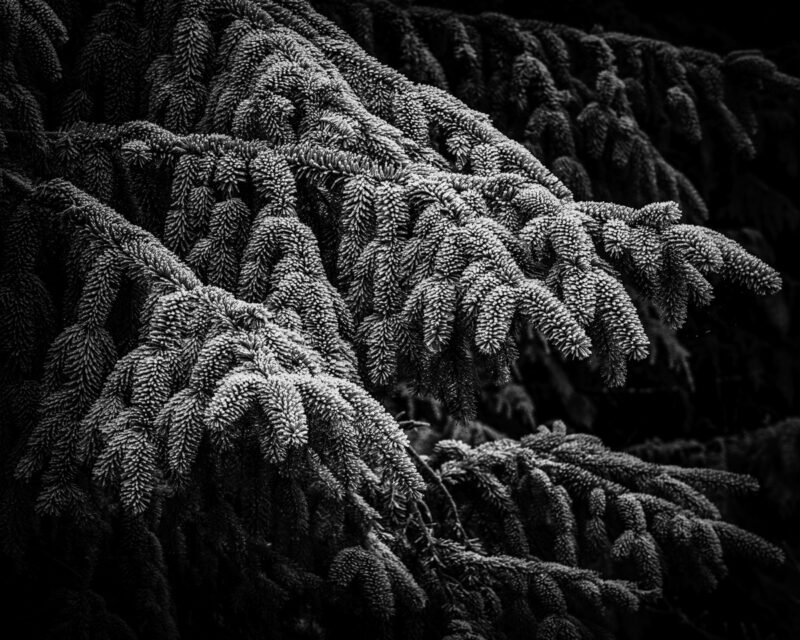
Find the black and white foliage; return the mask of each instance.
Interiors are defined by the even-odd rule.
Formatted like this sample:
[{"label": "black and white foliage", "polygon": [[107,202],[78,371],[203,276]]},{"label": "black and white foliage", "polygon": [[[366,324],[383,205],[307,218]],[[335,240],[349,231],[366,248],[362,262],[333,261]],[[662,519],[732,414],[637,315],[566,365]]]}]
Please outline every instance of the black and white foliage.
[{"label": "black and white foliage", "polygon": [[[761,564],[781,562],[777,547],[723,520],[708,490],[752,491],[753,479],[718,470],[661,465],[607,449],[595,436],[569,433],[560,421],[524,437],[471,446],[455,439],[442,439],[431,452],[418,452],[382,402],[400,385],[437,400],[462,424],[473,420],[482,376],[505,381],[524,331],[568,358],[596,358],[609,385],[624,382],[628,362],[648,356],[648,338],[631,294],[648,303],[668,326],[680,327],[691,307],[712,301],[712,280],[738,283],[751,295],[775,292],[781,283],[775,271],[718,231],[686,223],[678,203],[692,187],[667,169],[646,143],[612,64],[598,70],[593,97],[576,118],[582,152],[667,171],[670,190],[644,190],[648,201],[629,206],[584,199],[567,110],[572,95],[536,56],[543,46],[551,69],[563,71],[574,32],[544,26],[536,38],[495,16],[492,28],[515,40],[511,99],[525,112],[531,95],[549,97],[530,117],[526,146],[503,136],[489,120],[440,88],[411,81],[375,59],[304,0],[162,0],[97,2],[0,0],[0,167],[3,243],[0,283],[2,390],[0,534],[5,565],[48,604],[35,637],[116,638],[238,637],[557,638],[613,637],[619,615],[684,584],[712,591],[736,555]],[[698,51],[696,60],[665,59],[675,77],[664,104],[685,135],[700,136],[695,70],[713,102],[716,62]],[[444,18],[453,54],[472,69],[471,30],[485,27]],[[445,79],[419,37],[403,41],[434,81]],[[713,103],[745,146],[747,134],[721,99]],[[556,145],[563,158],[554,174],[536,157]],[[632,43],[586,36],[578,44],[603,50]],[[363,29],[372,5],[347,5]],[[762,58],[725,62],[748,70]],[[436,26],[439,13],[413,15]]]}]

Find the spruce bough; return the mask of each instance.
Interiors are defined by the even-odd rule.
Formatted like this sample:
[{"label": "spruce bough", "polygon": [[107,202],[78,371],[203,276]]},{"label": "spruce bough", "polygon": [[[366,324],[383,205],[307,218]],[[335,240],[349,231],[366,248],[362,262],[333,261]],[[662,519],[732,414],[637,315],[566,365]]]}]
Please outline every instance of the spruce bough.
[{"label": "spruce bough", "polygon": [[505,439],[475,447],[444,439],[430,452],[418,453],[381,401],[400,383],[439,400],[462,422],[474,420],[478,382],[507,379],[520,333],[527,330],[568,358],[597,358],[608,383],[622,383],[628,360],[645,358],[649,344],[628,289],[634,284],[669,324],[680,326],[690,305],[711,302],[711,280],[728,279],[762,295],[779,289],[777,273],[720,233],[684,223],[673,201],[634,207],[580,200],[527,149],[500,134],[485,117],[438,88],[411,82],[374,59],[302,0],[110,1],[89,16],[81,3],[5,0],[0,2],[0,178],[3,215],[2,306],[2,550],[24,593],[47,602],[49,614],[33,623],[41,637],[325,637],[510,638],[535,632],[537,638],[608,637],[620,614],[685,583],[711,590],[727,572],[726,557],[740,555],[754,562],[780,562],[780,550],[725,521],[705,494],[709,489],[753,490],[753,480],[723,471],[659,465],[607,450],[595,436],[569,433],[560,421],[516,441]]}]

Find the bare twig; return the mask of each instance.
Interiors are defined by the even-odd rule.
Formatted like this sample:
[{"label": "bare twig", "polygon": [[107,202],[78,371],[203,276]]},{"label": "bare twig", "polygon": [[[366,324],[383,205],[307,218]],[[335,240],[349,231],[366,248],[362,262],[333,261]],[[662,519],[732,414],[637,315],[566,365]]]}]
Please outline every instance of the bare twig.
[{"label": "bare twig", "polygon": [[470,542],[469,536],[467,534],[460,519],[457,506],[451,494],[438,475],[414,449],[411,445],[407,445],[407,449],[426,475],[431,479],[444,496],[453,515],[454,521],[456,528],[462,537],[462,541],[470,550],[474,550]]}]

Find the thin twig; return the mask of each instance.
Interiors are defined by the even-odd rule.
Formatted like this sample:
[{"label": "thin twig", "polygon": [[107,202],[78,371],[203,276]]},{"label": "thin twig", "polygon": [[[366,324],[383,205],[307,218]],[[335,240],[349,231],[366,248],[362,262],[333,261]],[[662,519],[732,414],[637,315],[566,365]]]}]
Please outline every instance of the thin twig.
[{"label": "thin twig", "polygon": [[460,519],[457,506],[451,494],[438,475],[416,451],[410,444],[406,447],[423,471],[429,476],[445,497],[452,512],[456,528],[460,533],[463,538],[464,544],[472,551],[474,551],[467,534]]},{"label": "thin twig", "polygon": [[416,428],[428,427],[431,426],[427,422],[410,419],[408,420],[399,421],[398,424],[402,429],[406,430],[410,430]]}]

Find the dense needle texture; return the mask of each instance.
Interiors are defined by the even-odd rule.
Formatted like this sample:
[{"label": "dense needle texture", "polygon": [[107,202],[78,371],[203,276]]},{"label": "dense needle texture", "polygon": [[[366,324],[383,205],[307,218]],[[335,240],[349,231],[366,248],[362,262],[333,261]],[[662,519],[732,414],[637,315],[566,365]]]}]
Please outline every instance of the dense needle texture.
[{"label": "dense needle texture", "polygon": [[[471,32],[486,29],[509,40],[512,73],[506,91],[522,114],[535,99],[522,145],[451,94],[435,58],[409,27],[402,44],[426,72],[417,84],[379,61],[304,0],[167,0],[95,2],[0,0],[0,190],[2,249],[0,268],[1,440],[0,550],[23,595],[41,601],[46,614],[25,620],[36,638],[327,638],[568,639],[614,637],[621,616],[683,584],[710,592],[727,573],[730,557],[763,564],[782,562],[780,549],[723,519],[707,492],[752,492],[755,480],[720,469],[684,468],[609,450],[595,435],[573,433],[559,420],[518,439],[500,438],[477,446],[446,437],[427,451],[415,449],[387,403],[399,390],[440,403],[459,425],[474,424],[481,385],[508,381],[523,336],[566,359],[593,359],[608,385],[624,383],[629,362],[650,352],[641,308],[676,329],[692,307],[712,301],[712,283],[733,282],[752,294],[771,294],[782,286],[777,272],[721,233],[688,223],[681,205],[700,223],[703,206],[690,183],[661,159],[637,124],[628,96],[640,89],[621,84],[612,62],[591,71],[593,89],[567,74],[569,48],[649,52],[655,44],[592,36],[548,25],[521,25],[495,15],[473,21],[422,10],[392,16],[447,31],[449,54],[477,75]],[[720,61],[699,52],[689,60],[663,49],[672,82],[664,102],[676,126],[690,138],[701,134],[695,102],[708,99],[726,120],[732,140],[746,152],[749,134],[716,92]],[[607,154],[637,175],[638,202],[593,201],[581,154],[599,160]],[[387,3],[344,4],[360,42]],[[792,84],[756,55],[725,61],[726,67]],[[567,108],[580,92],[595,92],[573,123]],[[554,74],[536,55],[542,46]]]}]

